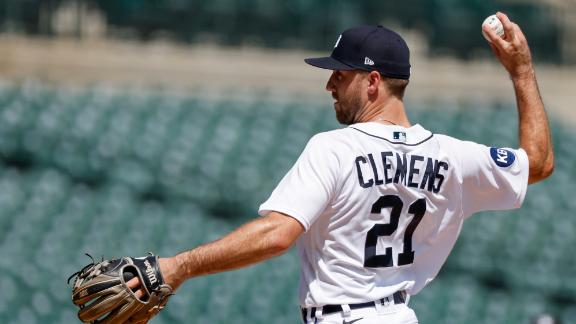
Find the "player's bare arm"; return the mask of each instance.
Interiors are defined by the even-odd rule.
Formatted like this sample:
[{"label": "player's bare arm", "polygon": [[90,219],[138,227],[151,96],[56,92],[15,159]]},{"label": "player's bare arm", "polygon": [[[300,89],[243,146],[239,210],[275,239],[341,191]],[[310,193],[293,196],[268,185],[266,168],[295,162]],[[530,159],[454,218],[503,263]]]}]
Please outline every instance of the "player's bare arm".
[{"label": "player's bare arm", "polygon": [[[411,74],[409,48],[400,35],[382,26],[362,26],[349,29],[340,34],[330,56],[305,59],[309,65],[333,71],[326,88],[332,95],[338,121],[352,126],[314,135],[294,165],[259,209],[259,213],[268,215],[247,223],[218,240],[168,258],[123,258],[126,263],[142,264],[133,279],[124,270],[111,271],[109,263],[91,264],[80,271],[77,277],[88,278],[86,269],[109,274],[90,281],[96,285],[113,280],[120,293],[105,301],[112,306],[123,296],[130,296],[134,311],[123,316],[139,323],[155,315],[166,303],[169,296],[187,279],[243,267],[283,254],[300,237],[301,278],[299,300],[302,319],[304,323],[418,323],[416,315],[407,302],[435,277],[451,251],[465,220],[478,211],[518,208],[522,204],[527,185],[546,178],[553,170],[553,153],[548,122],[536,81],[529,48],[521,29],[499,12],[505,34],[503,40],[490,29],[484,29],[498,59],[509,73],[514,85],[519,113],[519,141],[524,151],[493,148],[431,132],[419,125],[411,126],[406,116],[402,96]],[[98,307],[105,311],[89,312],[97,302],[85,308],[84,295],[90,290],[82,288],[77,292],[81,313],[90,313],[84,322],[90,322],[106,312],[116,313],[113,307]],[[166,288],[156,293],[152,281]],[[266,213],[275,210],[290,210],[291,216],[276,212]],[[96,290],[95,298],[105,290]],[[143,307],[147,307],[146,312],[136,312]]]},{"label": "player's bare arm", "polygon": [[[302,226],[295,218],[276,212],[271,212],[267,216],[248,222],[220,239],[179,254],[173,257],[159,259],[160,268],[166,282],[176,290],[185,280],[193,277],[221,272],[240,268],[257,263],[282,254],[287,251],[304,231]],[[140,285],[136,277],[127,284],[133,288]]]},{"label": "player's bare arm", "polygon": [[496,56],[508,72],[513,83],[515,92],[519,117],[519,137],[520,147],[526,151],[529,161],[529,184],[537,182],[546,178],[553,172],[554,162],[553,149],[548,120],[538,87],[530,53],[526,38],[518,25],[510,21],[504,13],[496,13],[504,27],[505,33],[504,39],[500,37],[490,28],[483,25],[483,30],[487,33],[490,40],[490,44]]}]

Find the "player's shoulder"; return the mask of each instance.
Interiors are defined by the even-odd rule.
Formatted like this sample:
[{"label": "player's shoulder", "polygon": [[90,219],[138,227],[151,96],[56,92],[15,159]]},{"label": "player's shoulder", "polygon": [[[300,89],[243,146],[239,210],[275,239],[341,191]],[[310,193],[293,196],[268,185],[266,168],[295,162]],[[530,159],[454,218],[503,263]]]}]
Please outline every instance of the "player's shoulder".
[{"label": "player's shoulder", "polygon": [[348,128],[342,128],[340,129],[336,129],[317,133],[310,138],[309,143],[310,144],[321,146],[326,146],[334,148],[337,148],[344,145],[348,140],[349,142],[350,133]]},{"label": "player's shoulder", "polygon": [[435,134],[434,138],[437,143],[438,149],[443,155],[454,163],[460,165],[475,160],[482,160],[489,148],[482,144],[473,141],[461,139],[445,134]]},{"label": "player's shoulder", "polygon": [[347,130],[345,129],[338,129],[317,133],[310,138],[305,149],[306,154],[312,154],[318,156],[324,156],[322,157],[332,156],[339,160],[343,157],[349,155],[354,149],[354,142],[350,137]]},{"label": "player's shoulder", "polygon": [[452,136],[444,134],[435,133],[435,136],[436,140],[443,144],[445,143],[448,144],[456,144],[464,142],[467,142],[465,141]]},{"label": "player's shoulder", "polygon": [[[341,149],[348,150],[356,146],[360,139],[371,138],[369,139],[377,138],[384,139],[387,137],[377,132],[369,132],[355,124],[355,127],[348,127],[331,130],[317,133],[310,138],[309,145],[313,145],[319,147],[336,150]],[[459,139],[450,135],[435,133],[419,125],[419,124],[406,130],[414,132],[415,141],[419,144],[426,143],[430,140],[435,141],[440,148],[445,151],[458,151],[463,147],[481,145],[475,142]],[[393,141],[391,137],[388,140]]]},{"label": "player's shoulder", "polygon": [[443,134],[434,134],[435,139],[439,144],[442,148],[442,149],[451,151],[460,152],[463,147],[483,145],[472,141],[460,139],[449,135]]}]

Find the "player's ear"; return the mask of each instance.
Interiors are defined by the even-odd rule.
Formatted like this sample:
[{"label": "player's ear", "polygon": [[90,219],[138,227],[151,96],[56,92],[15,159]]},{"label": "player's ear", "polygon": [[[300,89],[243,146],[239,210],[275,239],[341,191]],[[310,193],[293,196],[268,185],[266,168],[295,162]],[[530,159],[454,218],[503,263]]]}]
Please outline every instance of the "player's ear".
[{"label": "player's ear", "polygon": [[372,71],[368,73],[367,78],[368,83],[368,88],[367,90],[369,95],[374,95],[378,93],[378,89],[382,81],[382,79],[380,73],[376,71]]}]

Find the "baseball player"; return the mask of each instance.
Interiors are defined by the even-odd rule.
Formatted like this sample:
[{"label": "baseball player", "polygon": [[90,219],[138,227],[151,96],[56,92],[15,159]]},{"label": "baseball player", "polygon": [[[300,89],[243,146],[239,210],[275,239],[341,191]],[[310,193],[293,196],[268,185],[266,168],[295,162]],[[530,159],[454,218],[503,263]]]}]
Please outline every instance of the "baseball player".
[{"label": "baseball player", "polygon": [[[496,56],[508,73],[514,86],[519,117],[519,148],[496,148],[432,133],[419,124],[411,124],[405,112],[403,94],[410,77],[409,48],[398,34],[381,26],[363,26],[347,30],[340,35],[329,57],[305,59],[308,64],[333,71],[325,88],[332,95],[337,119],[345,128],[318,134],[311,138],[298,160],[259,209],[261,217],[242,226],[223,238],[169,258],[160,258],[159,262],[165,281],[176,290],[188,278],[240,268],[282,254],[296,242],[301,263],[300,306],[304,323],[418,323],[417,317],[408,304],[410,296],[415,295],[436,276],[454,245],[464,221],[474,213],[484,210],[501,210],[521,207],[528,185],[544,179],[553,172],[553,152],[547,118],[539,92],[527,42],[520,28],[503,14],[497,13],[506,31],[503,39],[488,28],[484,28]],[[137,278],[127,284],[136,290],[140,285]]]}]

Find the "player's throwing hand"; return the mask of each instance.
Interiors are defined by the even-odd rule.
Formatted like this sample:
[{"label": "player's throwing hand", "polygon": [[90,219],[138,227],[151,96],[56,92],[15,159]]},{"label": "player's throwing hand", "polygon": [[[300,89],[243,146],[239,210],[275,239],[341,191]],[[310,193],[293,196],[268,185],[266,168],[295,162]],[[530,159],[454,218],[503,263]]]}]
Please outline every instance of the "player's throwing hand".
[{"label": "player's throwing hand", "polygon": [[532,75],[533,71],[532,62],[530,51],[526,38],[519,26],[508,18],[504,13],[498,12],[496,15],[503,25],[505,33],[504,38],[498,36],[494,30],[487,25],[482,26],[483,31],[487,34],[492,48],[496,56],[509,73],[511,78],[515,78]]}]

